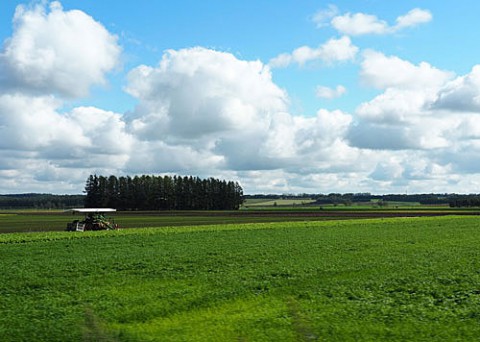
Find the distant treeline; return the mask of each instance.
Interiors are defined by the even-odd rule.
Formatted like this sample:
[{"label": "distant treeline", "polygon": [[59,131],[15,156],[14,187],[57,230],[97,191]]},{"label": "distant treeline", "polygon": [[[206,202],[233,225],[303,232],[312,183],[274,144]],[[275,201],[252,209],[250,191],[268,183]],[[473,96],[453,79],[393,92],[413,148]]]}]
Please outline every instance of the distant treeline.
[{"label": "distant treeline", "polygon": [[379,205],[388,203],[389,202],[404,202],[419,203],[423,205],[431,205],[448,204],[451,195],[445,194],[398,194],[374,195],[367,193],[360,193],[356,194],[352,193],[341,194],[335,193],[325,195],[316,195],[314,198],[318,204],[346,204],[376,201]]},{"label": "distant treeline", "polygon": [[454,196],[454,197],[450,199],[449,203],[450,207],[480,207],[480,196],[478,195],[470,195],[468,196]]},{"label": "distant treeline", "polygon": [[119,177],[112,175],[107,177],[94,175],[90,175],[86,181],[85,192],[85,207],[111,207],[120,210],[237,210],[243,202],[243,188],[236,182],[211,178],[207,179],[201,179],[197,177],[167,176],[155,176],[145,175],[132,177],[128,176]]},{"label": "distant treeline", "polygon": [[388,205],[388,202],[404,202],[419,203],[423,205],[449,205],[452,207],[480,207],[480,195],[476,194],[465,195],[451,194],[399,194],[375,195],[368,193],[350,193],[342,194],[338,193],[322,194],[312,194],[304,193],[302,194],[281,194],[283,195],[273,194],[246,195],[244,199],[260,199],[264,198],[273,199],[283,199],[308,198],[316,200],[310,205],[322,205],[326,204],[341,205],[349,205],[354,203],[358,203],[375,201],[380,205]]},{"label": "distant treeline", "polygon": [[5,209],[65,209],[79,207],[83,207],[85,195],[63,195],[41,194],[35,194],[31,193],[29,194],[22,194],[0,195],[0,208]]},{"label": "distant treeline", "polygon": [[[480,194],[463,195],[453,194],[402,194],[374,195],[367,193],[355,194],[351,193],[343,194],[336,193],[324,194],[271,194],[243,195],[243,189],[236,183],[212,179],[203,180],[198,178],[159,176],[114,177],[90,176],[87,181],[87,187],[91,181],[93,188],[97,188],[89,199],[87,195],[64,195],[42,194],[33,193],[0,195],[0,209],[66,209],[80,207],[112,207],[123,210],[189,209],[193,210],[222,208],[229,209],[237,209],[244,199],[254,198],[261,199],[282,199],[309,198],[317,200],[310,205],[322,205],[326,204],[347,205],[364,202],[377,201],[379,206],[386,205],[391,202],[419,203],[425,205],[450,205],[450,207],[480,207]],[[226,202],[231,203],[226,208]]]}]

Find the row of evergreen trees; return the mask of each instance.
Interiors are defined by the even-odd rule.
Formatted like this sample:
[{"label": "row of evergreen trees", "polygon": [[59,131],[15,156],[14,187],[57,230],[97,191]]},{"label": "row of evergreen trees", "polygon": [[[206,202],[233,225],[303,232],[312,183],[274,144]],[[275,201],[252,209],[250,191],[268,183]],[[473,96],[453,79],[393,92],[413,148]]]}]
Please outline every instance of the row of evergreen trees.
[{"label": "row of evergreen trees", "polygon": [[243,189],[237,182],[221,180],[212,178],[206,179],[201,179],[197,177],[165,176],[155,176],[145,175],[132,177],[128,176],[117,177],[113,175],[108,177],[94,175],[90,175],[86,181],[85,194],[85,207],[111,207],[120,210],[237,210],[243,202]]}]

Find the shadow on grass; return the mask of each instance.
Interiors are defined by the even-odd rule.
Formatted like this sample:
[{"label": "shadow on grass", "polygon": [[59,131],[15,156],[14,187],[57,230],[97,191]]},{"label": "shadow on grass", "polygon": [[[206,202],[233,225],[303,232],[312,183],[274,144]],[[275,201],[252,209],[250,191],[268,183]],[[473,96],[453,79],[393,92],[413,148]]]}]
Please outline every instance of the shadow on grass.
[{"label": "shadow on grass", "polygon": [[118,342],[119,340],[117,339],[108,332],[105,326],[98,316],[96,316],[92,308],[88,307],[85,310],[85,321],[82,330],[82,342]]}]

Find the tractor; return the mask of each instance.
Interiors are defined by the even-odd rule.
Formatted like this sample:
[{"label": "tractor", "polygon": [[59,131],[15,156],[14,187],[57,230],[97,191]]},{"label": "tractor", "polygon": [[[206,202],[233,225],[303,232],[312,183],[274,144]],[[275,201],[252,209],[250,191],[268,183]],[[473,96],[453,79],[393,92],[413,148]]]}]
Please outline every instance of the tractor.
[{"label": "tractor", "polygon": [[118,229],[118,225],[114,221],[112,218],[106,218],[104,213],[111,212],[115,212],[117,209],[105,208],[81,208],[77,209],[73,209],[69,210],[73,213],[81,213],[85,214],[84,220],[75,220],[67,224],[66,231],[77,231],[100,230],[109,230]]}]

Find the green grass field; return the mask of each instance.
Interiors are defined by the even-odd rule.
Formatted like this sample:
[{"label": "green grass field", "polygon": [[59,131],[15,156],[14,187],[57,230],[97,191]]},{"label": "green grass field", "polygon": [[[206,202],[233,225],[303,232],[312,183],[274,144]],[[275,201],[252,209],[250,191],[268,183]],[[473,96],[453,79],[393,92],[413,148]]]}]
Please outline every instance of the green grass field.
[{"label": "green grass field", "polygon": [[285,206],[306,206],[315,202],[316,201],[309,198],[282,199],[270,199],[247,199],[243,205],[244,208],[268,207],[278,206],[280,207]]},{"label": "green grass field", "polygon": [[358,341],[471,341],[480,339],[480,223],[477,217],[448,216],[432,218],[406,218],[311,222],[288,222],[181,227],[76,233],[58,232],[0,234],[0,341]]}]

